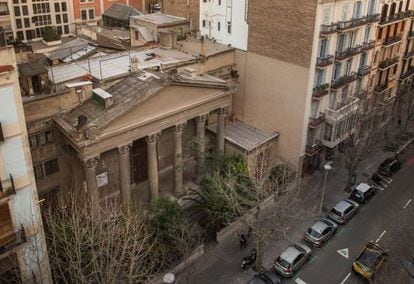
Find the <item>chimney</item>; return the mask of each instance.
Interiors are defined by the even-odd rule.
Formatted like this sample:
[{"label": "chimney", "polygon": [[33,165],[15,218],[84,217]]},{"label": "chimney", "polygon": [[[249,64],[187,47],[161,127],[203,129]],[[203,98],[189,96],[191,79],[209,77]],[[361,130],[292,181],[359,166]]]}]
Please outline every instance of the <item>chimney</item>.
[{"label": "chimney", "polygon": [[131,71],[132,73],[136,73],[139,72],[139,61],[138,57],[134,57],[136,56],[132,57],[131,58],[130,62],[131,66]]},{"label": "chimney", "polygon": [[200,41],[200,56],[205,56],[205,49],[204,36],[201,36]]}]

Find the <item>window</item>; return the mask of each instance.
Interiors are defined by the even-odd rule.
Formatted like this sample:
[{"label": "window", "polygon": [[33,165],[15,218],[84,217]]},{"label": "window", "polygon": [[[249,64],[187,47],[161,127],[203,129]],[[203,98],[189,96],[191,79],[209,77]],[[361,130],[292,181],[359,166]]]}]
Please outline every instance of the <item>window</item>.
[{"label": "window", "polygon": [[31,27],[30,26],[30,22],[29,18],[24,18],[24,24],[25,28]]},{"label": "window", "polygon": [[0,15],[9,15],[8,5],[7,2],[0,2]]},{"label": "window", "polygon": [[16,19],[16,27],[18,28],[22,28],[22,23],[21,19]]},{"label": "window", "polygon": [[87,11],[85,10],[81,10],[81,19],[83,20],[87,20]]},{"label": "window", "polygon": [[227,31],[230,35],[231,33],[231,22],[229,21],[228,20]]},{"label": "window", "polygon": [[60,12],[60,7],[59,3],[55,3],[54,5],[55,9],[55,12]]},{"label": "window", "polygon": [[221,22],[218,22],[217,25],[217,30],[220,31],[221,29]]},{"label": "window", "polygon": [[202,20],[202,26],[205,27],[206,27],[206,20]]},{"label": "window", "polygon": [[221,5],[221,0],[218,0],[218,5]]},{"label": "window", "polygon": [[380,40],[382,37],[383,28],[379,28],[377,39],[378,40]]},{"label": "window", "polygon": [[54,140],[54,134],[52,130],[48,130],[50,131],[46,131],[45,134],[47,143],[52,143]]},{"label": "window", "polygon": [[331,141],[332,134],[332,130],[333,128],[331,124],[327,123],[325,123],[325,126],[324,139],[328,141]]},{"label": "window", "polygon": [[59,24],[61,23],[61,16],[60,15],[56,15],[56,23]]},{"label": "window", "polygon": [[62,33],[62,27],[61,26],[57,26],[57,32],[60,36]]},{"label": "window", "polygon": [[89,19],[94,19],[94,10],[93,9],[89,9],[88,13],[89,11]]},{"label": "window", "polygon": [[46,176],[50,175],[59,171],[58,162],[58,160],[56,159],[52,160],[51,160],[44,163],[45,173]]},{"label": "window", "polygon": [[22,6],[22,14],[26,16],[28,15],[28,7],[26,6]]},{"label": "window", "polygon": [[67,6],[65,2],[63,2],[61,3],[62,11],[62,12],[66,12],[67,10]]},{"label": "window", "polygon": [[15,16],[20,16],[20,8],[18,7],[14,7],[14,12]]},{"label": "window", "polygon": [[69,34],[69,27],[70,26],[66,25],[64,27],[64,32],[65,34]]},{"label": "window", "polygon": [[41,164],[37,165],[35,165],[34,168],[34,174],[36,179],[44,177],[43,176],[43,169]]},{"label": "window", "polygon": [[68,22],[68,18],[67,14],[63,14],[62,17],[63,15],[63,23],[67,23]]}]

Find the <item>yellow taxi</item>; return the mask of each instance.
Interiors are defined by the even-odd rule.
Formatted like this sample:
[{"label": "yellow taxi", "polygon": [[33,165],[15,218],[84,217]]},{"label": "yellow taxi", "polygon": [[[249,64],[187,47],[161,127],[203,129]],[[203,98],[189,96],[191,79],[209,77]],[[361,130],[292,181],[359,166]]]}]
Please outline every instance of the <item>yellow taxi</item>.
[{"label": "yellow taxi", "polygon": [[369,280],[373,279],[375,274],[379,271],[380,267],[384,264],[388,255],[388,251],[380,246],[374,242],[369,242],[359,256],[354,262],[352,266],[353,271],[365,278]]}]

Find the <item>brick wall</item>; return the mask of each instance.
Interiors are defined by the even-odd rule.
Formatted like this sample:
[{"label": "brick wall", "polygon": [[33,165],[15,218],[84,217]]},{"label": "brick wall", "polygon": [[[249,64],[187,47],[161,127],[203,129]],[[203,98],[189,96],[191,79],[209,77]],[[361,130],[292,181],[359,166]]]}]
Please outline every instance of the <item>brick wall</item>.
[{"label": "brick wall", "polygon": [[[199,10],[200,12],[199,4],[200,0],[162,0],[163,9],[163,13],[181,17],[190,18],[192,30],[199,30]],[[187,3],[190,5],[188,9]]]},{"label": "brick wall", "polygon": [[311,57],[316,11],[317,0],[253,0],[249,2],[249,13],[248,17],[249,25],[249,29],[248,50],[254,53],[277,59],[309,68]]}]

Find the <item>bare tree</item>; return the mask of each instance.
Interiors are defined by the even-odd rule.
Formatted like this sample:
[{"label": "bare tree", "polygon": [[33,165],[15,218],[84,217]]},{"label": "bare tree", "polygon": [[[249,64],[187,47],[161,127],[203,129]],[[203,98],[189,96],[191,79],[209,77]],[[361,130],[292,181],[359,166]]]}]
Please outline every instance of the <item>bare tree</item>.
[{"label": "bare tree", "polygon": [[405,112],[404,113],[404,117],[402,117],[404,120],[402,127],[401,133],[401,137],[404,137],[408,134],[407,133],[409,122],[414,116],[414,96],[413,91],[411,91],[406,95],[408,95],[406,104],[404,108]]}]

